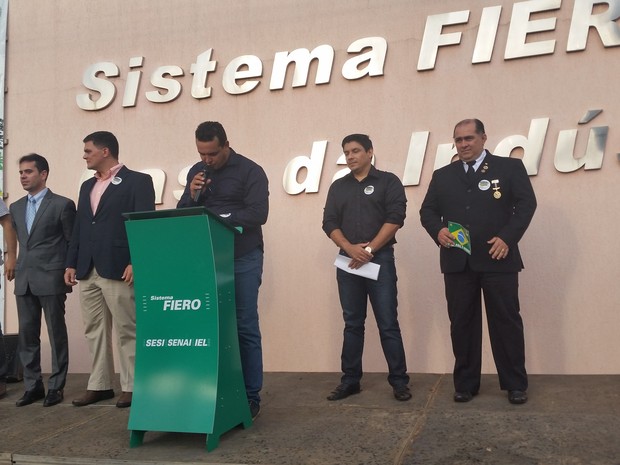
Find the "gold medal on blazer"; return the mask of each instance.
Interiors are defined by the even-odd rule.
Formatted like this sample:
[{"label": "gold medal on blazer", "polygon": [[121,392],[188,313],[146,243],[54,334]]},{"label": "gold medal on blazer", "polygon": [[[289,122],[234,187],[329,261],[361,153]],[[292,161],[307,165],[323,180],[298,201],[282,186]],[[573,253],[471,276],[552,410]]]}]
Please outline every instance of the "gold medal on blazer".
[{"label": "gold medal on blazer", "polygon": [[501,191],[501,187],[498,179],[493,179],[495,180],[491,180],[492,188],[494,192],[493,195],[495,199],[500,199],[502,195]]}]

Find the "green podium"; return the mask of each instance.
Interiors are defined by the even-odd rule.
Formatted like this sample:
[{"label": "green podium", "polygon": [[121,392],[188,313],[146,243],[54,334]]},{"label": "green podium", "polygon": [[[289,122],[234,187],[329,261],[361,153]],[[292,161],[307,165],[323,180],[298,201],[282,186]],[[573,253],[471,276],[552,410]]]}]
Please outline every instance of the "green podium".
[{"label": "green podium", "polygon": [[245,391],[239,352],[236,318],[234,279],[234,235],[238,232],[204,207],[131,213],[125,214],[134,274],[137,331],[134,391],[128,426],[131,447],[141,445],[146,431],[207,433],[206,447],[209,452],[218,446],[221,434],[241,424],[246,428],[253,425]]}]

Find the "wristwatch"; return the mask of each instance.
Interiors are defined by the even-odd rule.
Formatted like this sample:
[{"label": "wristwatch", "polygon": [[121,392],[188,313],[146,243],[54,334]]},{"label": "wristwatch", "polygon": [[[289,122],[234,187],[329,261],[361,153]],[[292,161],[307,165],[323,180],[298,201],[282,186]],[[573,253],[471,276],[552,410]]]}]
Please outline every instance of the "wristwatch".
[{"label": "wristwatch", "polygon": [[369,246],[367,246],[363,249],[366,251],[371,254],[373,253],[373,249]]}]

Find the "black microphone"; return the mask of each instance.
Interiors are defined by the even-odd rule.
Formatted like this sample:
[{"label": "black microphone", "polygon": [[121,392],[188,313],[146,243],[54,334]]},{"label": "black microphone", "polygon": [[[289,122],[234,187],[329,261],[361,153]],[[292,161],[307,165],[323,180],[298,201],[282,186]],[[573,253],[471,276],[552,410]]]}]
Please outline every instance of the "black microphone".
[{"label": "black microphone", "polygon": [[[209,178],[210,172],[211,172],[210,168],[207,164],[203,164],[203,167],[201,171],[206,185],[206,183]],[[202,192],[202,189],[198,189],[200,190],[197,190],[193,198],[193,201],[197,203],[199,200],[200,196]]]}]

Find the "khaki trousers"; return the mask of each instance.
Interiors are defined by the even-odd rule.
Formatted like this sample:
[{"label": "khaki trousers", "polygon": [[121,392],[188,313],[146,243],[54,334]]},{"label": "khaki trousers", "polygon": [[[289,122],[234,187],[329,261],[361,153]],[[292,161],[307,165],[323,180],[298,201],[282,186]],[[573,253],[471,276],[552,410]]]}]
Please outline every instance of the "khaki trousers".
[{"label": "khaki trousers", "polygon": [[122,281],[102,278],[94,268],[87,277],[80,281],[80,299],[86,339],[92,356],[92,368],[87,390],[107,390],[113,388],[114,372],[114,364],[112,344],[112,326],[116,334],[118,354],[120,363],[120,381],[122,391],[133,392],[136,342],[136,322],[134,288]]}]

